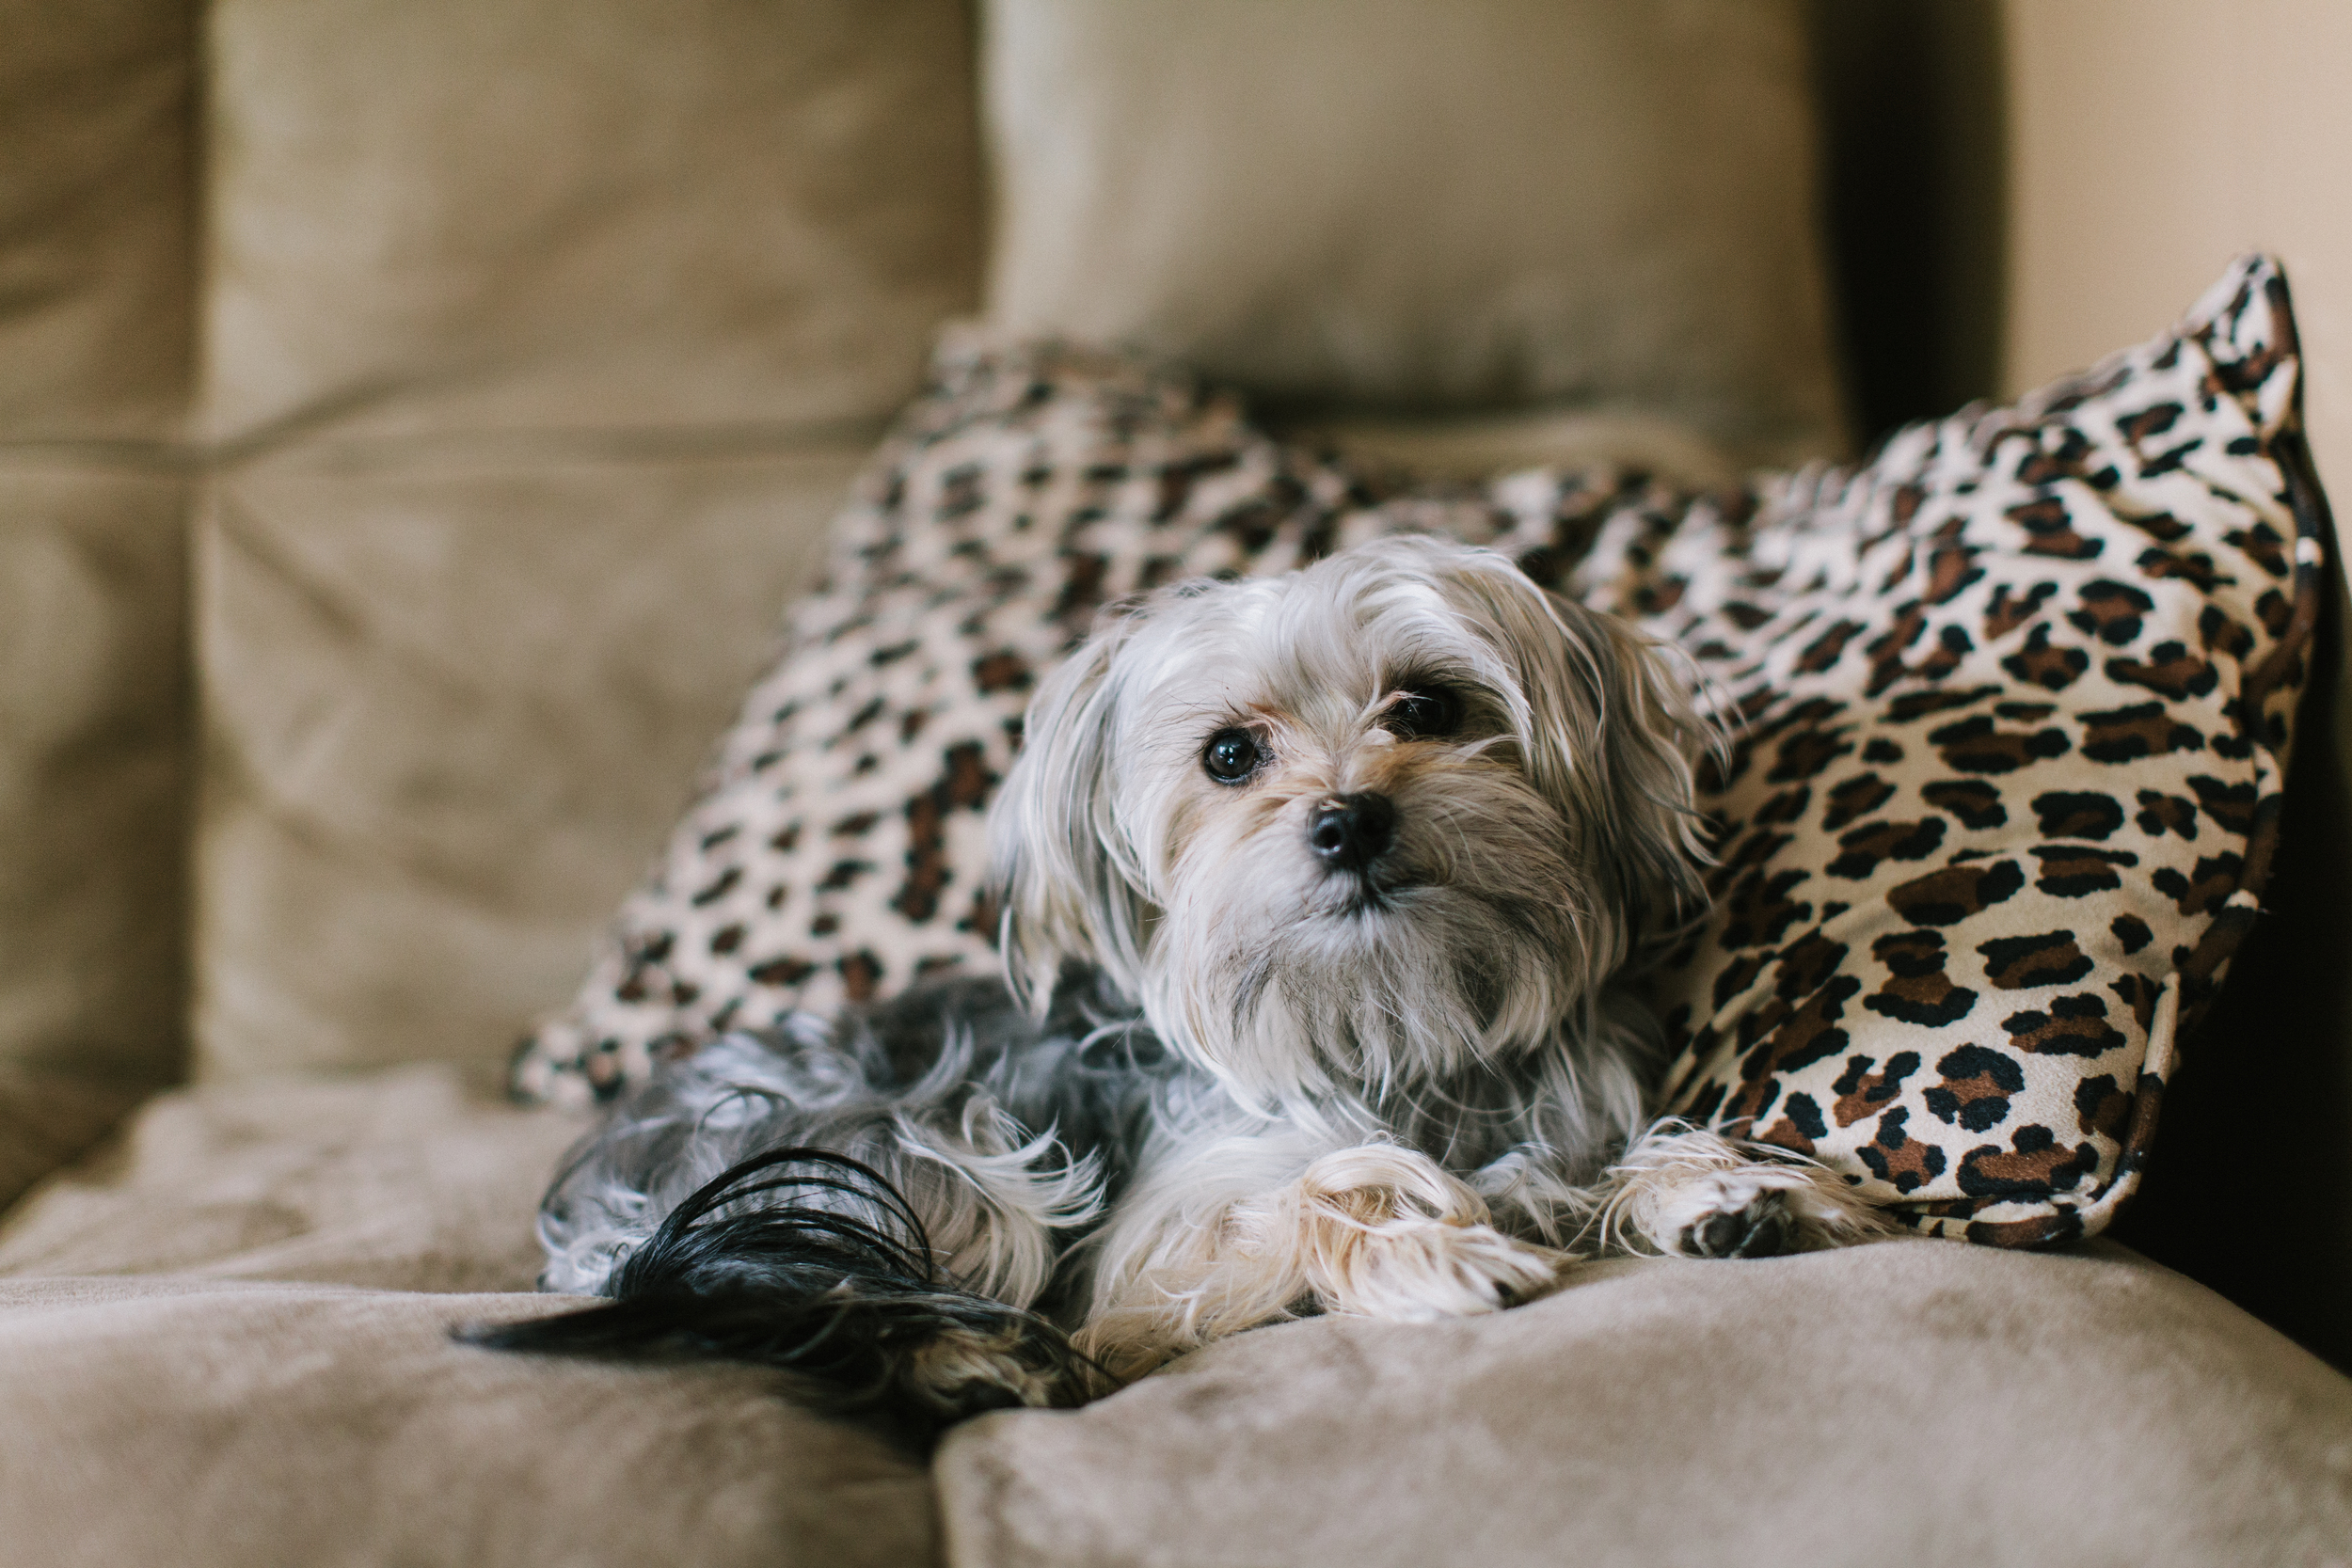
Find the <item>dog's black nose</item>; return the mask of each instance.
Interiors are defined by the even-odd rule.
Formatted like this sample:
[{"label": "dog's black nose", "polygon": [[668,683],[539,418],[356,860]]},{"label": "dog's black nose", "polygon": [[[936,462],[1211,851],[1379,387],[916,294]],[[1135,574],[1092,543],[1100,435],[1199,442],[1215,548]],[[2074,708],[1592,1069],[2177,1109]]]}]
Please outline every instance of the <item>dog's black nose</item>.
[{"label": "dog's black nose", "polygon": [[1315,807],[1309,818],[1309,844],[1316,855],[1327,863],[1340,869],[1361,869],[1390,847],[1394,823],[1394,810],[1386,796],[1363,793],[1335,797]]}]

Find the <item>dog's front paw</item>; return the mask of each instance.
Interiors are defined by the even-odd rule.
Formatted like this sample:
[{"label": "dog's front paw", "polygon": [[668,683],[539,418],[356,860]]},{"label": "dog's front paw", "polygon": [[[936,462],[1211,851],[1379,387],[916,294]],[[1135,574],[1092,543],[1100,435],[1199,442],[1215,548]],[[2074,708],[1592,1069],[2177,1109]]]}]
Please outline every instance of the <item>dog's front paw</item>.
[{"label": "dog's front paw", "polygon": [[1785,1187],[1763,1185],[1753,1180],[1756,1171],[1720,1172],[1694,1182],[1677,1196],[1672,1208],[1690,1215],[1677,1224],[1672,1216],[1665,1216],[1673,1237],[1670,1250],[1686,1257],[1707,1259],[1775,1257],[1801,1250],[1804,1229]]},{"label": "dog's front paw", "polygon": [[1515,1241],[1486,1226],[1423,1220],[1391,1224],[1373,1233],[1359,1233],[1342,1241],[1316,1281],[1325,1309],[1406,1322],[1423,1322],[1498,1311],[1547,1293],[1556,1286],[1567,1256]]},{"label": "dog's front paw", "polygon": [[1850,1185],[1820,1164],[1760,1158],[1709,1132],[1668,1123],[1644,1136],[1610,1174],[1615,1188],[1604,1213],[1604,1240],[1614,1249],[1703,1259],[1762,1258],[1862,1242],[1883,1232],[1883,1222]]},{"label": "dog's front paw", "polygon": [[1555,1286],[1567,1255],[1511,1239],[1493,1228],[1486,1202],[1463,1182],[1420,1153],[1377,1144],[1343,1151],[1316,1161],[1299,1183],[1298,1234],[1308,1279],[1324,1309],[1400,1321],[1425,1321],[1495,1311],[1544,1294]]}]

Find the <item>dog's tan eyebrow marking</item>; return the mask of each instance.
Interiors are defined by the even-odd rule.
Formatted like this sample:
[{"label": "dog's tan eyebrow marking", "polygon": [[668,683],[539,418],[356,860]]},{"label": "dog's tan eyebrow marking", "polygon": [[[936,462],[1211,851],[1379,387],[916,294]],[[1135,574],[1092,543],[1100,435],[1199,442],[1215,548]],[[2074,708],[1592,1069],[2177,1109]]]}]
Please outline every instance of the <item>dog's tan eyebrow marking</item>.
[{"label": "dog's tan eyebrow marking", "polygon": [[1196,728],[1203,738],[1224,729],[1237,728],[1255,731],[1259,726],[1280,723],[1282,715],[1262,704],[1244,704],[1223,699],[1193,703],[1170,709],[1167,717],[1169,724]]}]

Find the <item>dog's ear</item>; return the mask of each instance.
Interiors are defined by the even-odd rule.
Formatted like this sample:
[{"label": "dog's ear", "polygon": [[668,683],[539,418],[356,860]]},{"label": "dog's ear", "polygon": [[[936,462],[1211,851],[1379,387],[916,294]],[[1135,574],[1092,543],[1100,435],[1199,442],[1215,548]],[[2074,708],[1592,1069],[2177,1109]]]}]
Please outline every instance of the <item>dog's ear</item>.
[{"label": "dog's ear", "polygon": [[1456,557],[1450,592],[1472,601],[1474,617],[1494,628],[1498,651],[1516,668],[1527,711],[1514,715],[1531,782],[1562,808],[1575,838],[1575,854],[1619,923],[1620,953],[1602,957],[1608,968],[1625,959],[1642,940],[1680,925],[1707,905],[1701,871],[1708,860],[1694,802],[1693,761],[1723,745],[1719,730],[1694,706],[1692,679],[1677,679],[1669,651],[1618,619],[1545,592],[1498,554]]},{"label": "dog's ear", "polygon": [[1141,971],[1141,945],[1151,912],[1141,868],[1117,827],[1114,790],[1121,690],[1119,656],[1147,613],[1141,605],[1114,605],[1090,639],[1049,675],[1031,701],[1025,722],[1024,743],[989,814],[993,884],[1001,901],[1000,946],[1008,980],[1027,1006],[1042,1015],[1065,965],[1074,962],[1099,967],[1126,995],[1136,995]]}]

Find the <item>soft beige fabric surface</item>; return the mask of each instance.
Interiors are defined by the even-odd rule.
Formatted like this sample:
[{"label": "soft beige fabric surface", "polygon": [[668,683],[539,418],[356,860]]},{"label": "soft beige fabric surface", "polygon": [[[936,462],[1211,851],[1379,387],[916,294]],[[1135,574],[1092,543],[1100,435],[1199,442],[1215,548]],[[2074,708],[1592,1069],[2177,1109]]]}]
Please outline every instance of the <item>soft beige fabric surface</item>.
[{"label": "soft beige fabric surface", "polygon": [[451,1325],[549,1311],[559,1298],[425,1295],[216,1281],[65,1279],[0,1285],[0,1555],[11,1567],[362,1568],[442,1564],[479,1568],[586,1568],[690,1561],[707,1567],[913,1568],[934,1560],[930,1489],[923,1471],[864,1435],[803,1416],[776,1398],[764,1375],[735,1370],[639,1370],[509,1356],[452,1343]]},{"label": "soft beige fabric surface", "polygon": [[1694,0],[1647,7],[1605,0],[1297,0],[1271,7],[1246,0],[992,0],[985,9],[984,82],[998,205],[988,295],[992,317],[1016,331],[1136,342],[1281,399],[1460,408],[1558,400],[1690,420],[1756,459],[1837,447],[1842,434],[1818,237],[1812,114],[1801,8],[1791,0]]},{"label": "soft beige fabric surface", "polygon": [[1334,449],[1360,466],[1399,467],[1416,475],[1479,483],[1520,468],[1623,467],[1649,471],[1673,483],[1695,487],[1732,485],[1744,472],[1734,452],[1685,423],[1654,415],[1542,410],[1441,418],[1391,419],[1370,416],[1307,420],[1274,427],[1281,439]]},{"label": "soft beige fabric surface", "polygon": [[151,1085],[120,1079],[46,1071],[0,1063],[0,1212],[35,1182],[90,1147],[143,1098]]},{"label": "soft beige fabric surface", "polygon": [[173,476],[113,470],[22,453],[0,455],[0,1065],[152,1086],[179,1070],[189,757],[184,597],[185,485]]},{"label": "soft beige fabric surface", "polygon": [[817,567],[821,533],[864,453],[861,446],[529,445],[510,440],[481,450],[438,443],[294,452],[215,481],[199,543],[199,645],[207,727],[195,929],[197,1071],[215,1077],[428,1058],[501,1059],[527,1026],[577,985],[598,928],[648,862],[749,680],[773,653],[782,607]]},{"label": "soft beige fabric surface", "polygon": [[[1422,1326],[1321,1320],[1243,1335],[1085,1412],[993,1416],[952,1435],[937,1466],[953,1560],[976,1568],[1066,1565],[1671,1564],[2340,1562],[2352,1537],[2352,1384],[2217,1298],[2117,1248],[2037,1256],[1910,1240],[1838,1253],[1746,1263],[1621,1262],[1592,1266],[1557,1297],[1490,1319]],[[748,1371],[616,1369],[497,1357],[445,1342],[448,1324],[557,1307],[550,1298],[390,1293],[521,1291],[538,1266],[528,1226],[540,1186],[582,1122],[469,1096],[447,1066],[413,1066],[362,1078],[203,1085],[155,1101],[120,1141],[52,1180],[0,1226],[0,1514],[14,1563],[514,1563],[658,1560],[878,1563],[929,1560],[930,1515],[924,1478],[853,1434],[796,1415]]]},{"label": "soft beige fabric surface", "polygon": [[978,193],[970,19],[960,0],[701,1],[656,9],[610,0],[215,0],[208,6],[207,229],[199,425],[229,461],[207,480],[198,539],[198,667],[206,741],[193,927],[196,1070],[215,1078],[418,1059],[492,1060],[578,982],[599,926],[644,865],[817,560],[818,534],[883,420],[914,388],[932,329],[977,297]]},{"label": "soft beige fabric surface", "polygon": [[1321,1320],[1243,1335],[1085,1411],[989,1417],[952,1434],[937,1465],[952,1561],[963,1568],[1432,1565],[1865,1565],[2341,1563],[2352,1556],[2352,1383],[2204,1290],[2114,1249],[2072,1256],[2006,1254],[1931,1240],[1776,1260],[1607,1264],[1556,1297],[1491,1318],[1427,1326]]},{"label": "soft beige fabric surface", "polygon": [[178,429],[189,375],[193,169],[194,8],[183,0],[0,0],[0,441],[154,439]]},{"label": "soft beige fabric surface", "polygon": [[319,1565],[731,1564],[901,1565],[934,1560],[932,1497],[924,1471],[867,1437],[795,1411],[763,1373],[725,1369],[635,1370],[496,1354],[450,1342],[449,1327],[563,1308],[568,1298],[439,1292],[527,1291],[539,1264],[530,1227],[539,1192],[583,1122],[553,1112],[523,1112],[468,1093],[449,1067],[418,1065],[368,1078],[236,1084],[177,1091],[144,1108],[125,1135],[17,1207],[0,1233],[0,1560],[13,1568],[117,1564]]},{"label": "soft beige fabric surface", "polygon": [[186,489],[158,440],[176,432],[189,380],[193,13],[181,0],[0,0],[0,1205],[89,1140],[183,1063],[184,847],[190,778],[183,569]]},{"label": "soft beige fabric surface", "polygon": [[977,162],[969,25],[961,0],[215,0],[206,8],[210,55],[202,428],[239,439],[327,424],[368,431],[825,422],[887,414],[912,391],[934,325],[973,301],[977,271]]},{"label": "soft beige fabric surface", "polygon": [[0,1221],[0,1276],[158,1274],[305,1281],[427,1291],[530,1291],[542,1261],[532,1231],[537,1202],[562,1156],[589,1123],[557,1112],[518,1110],[466,1087],[453,1068],[420,1064],[367,1077],[263,1081],[173,1091],[150,1102],[117,1138],[54,1180]]}]

